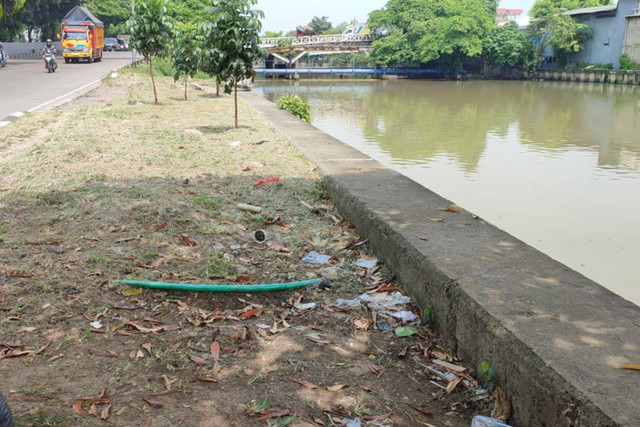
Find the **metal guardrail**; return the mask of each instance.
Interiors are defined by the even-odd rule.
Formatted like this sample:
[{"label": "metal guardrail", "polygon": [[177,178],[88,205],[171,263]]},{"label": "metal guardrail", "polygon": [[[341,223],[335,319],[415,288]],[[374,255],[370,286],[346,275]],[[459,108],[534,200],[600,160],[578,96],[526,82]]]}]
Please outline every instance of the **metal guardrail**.
[{"label": "metal guardrail", "polygon": [[353,42],[372,42],[372,36],[354,35],[348,34],[350,35],[332,35],[328,36],[324,35],[313,36],[293,37],[264,38],[260,39],[260,46],[265,47],[276,47],[284,45],[288,46],[322,44]]}]

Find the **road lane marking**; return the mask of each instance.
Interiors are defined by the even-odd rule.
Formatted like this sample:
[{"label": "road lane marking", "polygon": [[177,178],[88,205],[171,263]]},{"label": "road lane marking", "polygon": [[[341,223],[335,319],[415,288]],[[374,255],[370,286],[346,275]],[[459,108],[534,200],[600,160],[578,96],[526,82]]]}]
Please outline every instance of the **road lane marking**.
[{"label": "road lane marking", "polygon": [[9,116],[11,117],[19,118],[25,115],[25,113],[23,112],[16,112],[12,114]]},{"label": "road lane marking", "polygon": [[102,78],[95,80],[81,87],[67,93],[58,97],[43,103],[27,111],[29,112],[33,112],[44,107],[49,104],[65,98],[79,91],[81,91],[95,84],[101,82]]}]

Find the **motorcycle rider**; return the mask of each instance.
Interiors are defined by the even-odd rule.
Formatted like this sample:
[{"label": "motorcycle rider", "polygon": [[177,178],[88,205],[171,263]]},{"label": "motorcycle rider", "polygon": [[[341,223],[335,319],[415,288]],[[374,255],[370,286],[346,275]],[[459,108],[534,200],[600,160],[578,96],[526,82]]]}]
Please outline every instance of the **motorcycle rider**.
[{"label": "motorcycle rider", "polygon": [[54,69],[57,69],[57,62],[55,56],[57,52],[56,47],[52,44],[52,40],[51,39],[47,39],[45,45],[42,50],[42,54],[51,53],[53,54],[53,63]]},{"label": "motorcycle rider", "polygon": [[0,40],[0,67],[4,67],[6,63],[6,54],[3,49],[3,44]]}]

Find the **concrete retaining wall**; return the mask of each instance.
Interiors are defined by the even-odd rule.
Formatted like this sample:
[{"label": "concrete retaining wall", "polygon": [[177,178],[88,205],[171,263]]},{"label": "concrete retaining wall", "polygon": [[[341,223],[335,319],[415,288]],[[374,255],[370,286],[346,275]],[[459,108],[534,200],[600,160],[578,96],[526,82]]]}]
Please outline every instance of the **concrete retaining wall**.
[{"label": "concrete retaining wall", "polygon": [[[45,44],[44,42],[39,42],[37,43],[3,43],[5,51],[10,59],[40,57],[41,55],[41,51]],[[56,48],[59,53],[63,52],[62,51],[62,47],[60,42],[53,42],[53,44]]]},{"label": "concrete retaining wall", "polygon": [[[241,98],[258,111],[318,166],[325,177],[327,191],[340,210],[356,227],[361,236],[368,238],[376,254],[389,265],[408,293],[422,306],[431,305],[434,322],[447,341],[471,367],[487,360],[495,370],[498,382],[508,395],[513,411],[512,424],[526,426],[640,426],[640,373],[618,369],[623,363],[640,363],[640,308],[468,212],[444,213],[450,202],[285,112],[255,94],[243,93]],[[444,216],[444,223],[428,220]]]},{"label": "concrete retaining wall", "polygon": [[605,83],[640,85],[640,71],[606,70],[548,70],[540,69],[537,73],[538,78],[545,80],[584,82],[597,83]]}]

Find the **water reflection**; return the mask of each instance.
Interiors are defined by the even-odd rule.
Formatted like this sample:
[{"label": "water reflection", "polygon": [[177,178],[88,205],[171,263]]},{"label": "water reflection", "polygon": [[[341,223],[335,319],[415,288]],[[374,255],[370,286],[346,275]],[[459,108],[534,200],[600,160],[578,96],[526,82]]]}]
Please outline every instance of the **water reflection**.
[{"label": "water reflection", "polygon": [[366,141],[374,142],[397,163],[423,162],[444,154],[458,161],[465,170],[475,170],[484,150],[489,132],[504,137],[511,125],[518,124],[520,142],[553,154],[558,150],[568,150],[581,147],[598,150],[598,166],[620,166],[624,169],[638,170],[640,154],[640,103],[638,87],[565,82],[443,82],[401,81],[393,82],[363,81],[341,82],[312,81],[291,83],[263,82],[258,90],[273,102],[285,92],[295,93],[314,106],[314,121],[324,122],[335,118],[360,128]]},{"label": "water reflection", "polygon": [[640,108],[640,87],[564,82],[440,82],[404,81],[343,81],[261,82],[255,90],[274,102],[285,93],[295,93],[312,105],[312,123],[324,131],[387,164],[425,186],[458,203],[525,241],[640,305],[640,224]]}]

